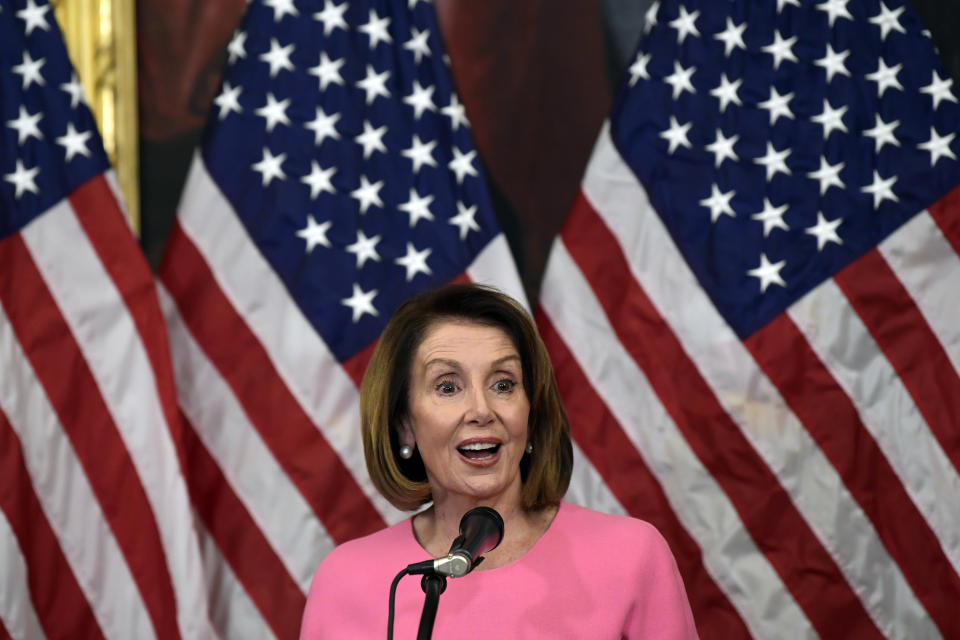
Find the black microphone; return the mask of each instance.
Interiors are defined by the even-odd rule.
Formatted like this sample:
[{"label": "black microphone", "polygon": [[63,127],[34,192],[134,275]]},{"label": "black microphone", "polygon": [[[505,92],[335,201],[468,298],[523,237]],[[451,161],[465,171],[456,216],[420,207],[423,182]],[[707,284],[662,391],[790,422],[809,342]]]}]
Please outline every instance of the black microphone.
[{"label": "black microphone", "polygon": [[447,556],[433,560],[413,564],[408,566],[408,573],[419,574],[433,573],[454,578],[466,575],[483,560],[482,555],[496,548],[502,540],[504,531],[504,523],[498,512],[489,507],[481,506],[470,510],[462,518],[460,524],[460,535],[455,539]]}]

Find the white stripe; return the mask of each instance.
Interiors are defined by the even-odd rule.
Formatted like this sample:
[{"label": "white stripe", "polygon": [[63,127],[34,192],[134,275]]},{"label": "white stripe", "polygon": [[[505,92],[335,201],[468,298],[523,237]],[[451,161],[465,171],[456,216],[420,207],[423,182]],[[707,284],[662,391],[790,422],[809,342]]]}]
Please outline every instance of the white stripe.
[{"label": "white stripe", "polygon": [[[208,622],[202,587],[202,565],[186,485],[159,397],[156,377],[140,335],[119,292],[94,251],[68,201],[62,201],[22,231],[23,239],[87,362],[110,414],[133,462],[154,515],[177,603],[177,623],[185,640],[206,636]],[[152,279],[145,269],[143,275],[151,285]],[[131,234],[128,241],[135,246],[135,240]],[[162,341],[162,333],[152,338]]]},{"label": "white stripe", "polygon": [[367,474],[359,425],[359,391],[287,292],[283,284],[255,246],[233,210],[205,169],[198,153],[194,159],[184,192],[178,219],[184,231],[210,266],[213,275],[224,294],[263,346],[281,378],[294,397],[350,471],[367,497],[388,523],[395,523],[410,516],[397,510],[377,492]]},{"label": "white stripe", "polygon": [[618,515],[628,515],[626,510],[612,493],[605,483],[601,475],[583,452],[579,446],[574,440],[573,445],[574,463],[570,486],[565,499],[576,504],[607,513]]},{"label": "white stripe", "polygon": [[831,555],[879,628],[898,637],[934,637],[938,634],[895,563],[891,559],[873,527],[828,460],[703,292],[636,178],[617,153],[605,123],[583,184],[584,194],[618,239],[634,278],[642,284],[647,295],[669,325],[719,401],[779,481],[827,551]]},{"label": "white stripe", "polygon": [[0,406],[20,440],[25,464],[42,508],[68,562],[104,634],[110,638],[154,638],[154,630],[140,593],[79,461],[40,383],[14,335],[5,310],[0,305],[0,362],[4,363],[0,383]]},{"label": "white stripe", "polygon": [[271,640],[277,638],[258,610],[222,555],[213,538],[198,519],[197,527],[205,568],[206,584],[210,606],[211,622],[218,636],[227,640],[247,638],[262,640]]},{"label": "white stripe", "polygon": [[928,212],[924,211],[914,217],[878,246],[879,250],[901,282],[908,291],[942,346],[955,371],[960,372],[960,322],[956,321],[960,313],[958,306],[958,284],[960,280],[960,259]]},{"label": "white stripe", "polygon": [[791,307],[790,316],[807,338],[812,348],[853,402],[865,426],[874,438],[913,501],[938,538],[955,571],[960,570],[960,477],[924,421],[911,396],[858,315],[834,281],[827,280]]},{"label": "white stripe", "polygon": [[504,235],[500,233],[479,253],[473,263],[467,268],[466,273],[472,282],[495,287],[518,301],[529,311],[530,306],[517,272],[513,257]]},{"label": "white stripe", "polygon": [[596,393],[601,397],[662,487],[679,520],[702,548],[705,568],[728,596],[754,635],[759,638],[810,638],[816,636],[808,621],[764,555],[758,551],[730,501],[708,472],[664,409],[645,376],[621,345],[588,283],[558,238],[553,247],[541,291],[541,305],[584,372]]},{"label": "white stripe", "polygon": [[[0,565],[3,569],[0,573],[0,620],[13,640],[39,640],[46,637],[43,631],[31,600],[26,563],[15,535],[3,511],[0,509]],[[44,579],[52,578],[45,575]]]},{"label": "white stripe", "polygon": [[159,289],[161,304],[166,317],[181,405],[188,419],[194,426],[203,425],[197,434],[220,468],[234,491],[304,594],[308,591],[312,576],[324,555],[334,548],[334,544],[307,502],[272,455],[257,430],[250,422],[232,391],[203,353],[184,324],[169,293],[160,284]]}]

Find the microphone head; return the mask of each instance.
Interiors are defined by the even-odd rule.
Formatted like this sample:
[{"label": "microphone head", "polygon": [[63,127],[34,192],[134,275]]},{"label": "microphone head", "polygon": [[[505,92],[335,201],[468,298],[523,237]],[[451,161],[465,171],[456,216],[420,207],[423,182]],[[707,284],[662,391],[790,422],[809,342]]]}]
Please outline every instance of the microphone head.
[{"label": "microphone head", "polygon": [[478,557],[496,548],[502,540],[504,532],[504,523],[499,513],[490,507],[481,506],[469,510],[462,518],[460,524],[460,531],[461,549],[470,554],[471,560],[475,561]]}]

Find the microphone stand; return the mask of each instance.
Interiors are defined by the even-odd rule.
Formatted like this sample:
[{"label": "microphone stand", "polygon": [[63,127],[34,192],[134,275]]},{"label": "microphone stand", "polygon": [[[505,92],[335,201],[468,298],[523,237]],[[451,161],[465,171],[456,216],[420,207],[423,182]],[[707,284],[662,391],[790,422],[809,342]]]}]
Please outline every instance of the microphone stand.
[{"label": "microphone stand", "polygon": [[417,640],[430,640],[438,607],[440,595],[445,591],[447,582],[446,577],[435,573],[430,573],[423,576],[421,582],[421,586],[425,594],[425,599],[422,611]]}]

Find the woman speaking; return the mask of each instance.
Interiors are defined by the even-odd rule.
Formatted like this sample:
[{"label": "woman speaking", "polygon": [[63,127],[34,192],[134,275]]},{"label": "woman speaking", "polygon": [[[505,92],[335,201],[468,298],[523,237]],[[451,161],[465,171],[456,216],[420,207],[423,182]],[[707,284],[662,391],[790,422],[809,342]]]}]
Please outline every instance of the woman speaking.
[{"label": "woman speaking", "polygon": [[[450,285],[407,301],[389,322],[372,357],[361,387],[362,430],[367,466],[375,487],[397,508],[410,511],[429,503],[430,507],[389,528],[339,546],[324,559],[313,580],[303,618],[300,638],[383,638],[387,633],[389,587],[395,574],[413,562],[447,555],[465,513],[478,505],[494,508],[504,518],[504,539],[471,574],[450,581],[440,601],[432,637],[462,639],[484,638],[685,639],[698,637],[680,575],[666,542],[650,524],[635,519],[598,513],[563,501],[573,466],[569,424],[559,396],[549,357],[528,313],[512,299],[492,289],[469,285]],[[419,577],[401,581],[397,590],[394,632],[397,638],[415,638],[424,601]]]}]

